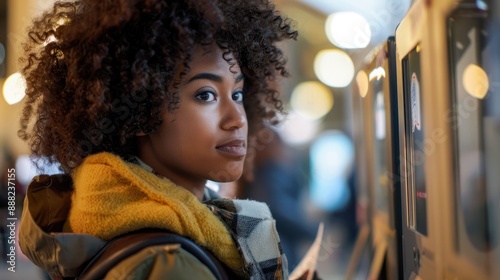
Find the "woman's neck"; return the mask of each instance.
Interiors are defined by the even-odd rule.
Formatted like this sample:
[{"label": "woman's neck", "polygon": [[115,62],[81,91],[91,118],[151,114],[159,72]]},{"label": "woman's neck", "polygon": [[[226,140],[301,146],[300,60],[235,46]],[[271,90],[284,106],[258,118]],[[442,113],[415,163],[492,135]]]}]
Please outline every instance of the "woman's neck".
[{"label": "woman's neck", "polygon": [[199,180],[199,182],[182,182],[181,180],[177,180],[176,176],[169,176],[158,171],[154,169],[138,157],[136,156],[135,158],[139,164],[140,165],[145,169],[160,177],[171,181],[175,184],[187,190],[197,197],[198,201],[202,201],[205,192],[206,180]]}]

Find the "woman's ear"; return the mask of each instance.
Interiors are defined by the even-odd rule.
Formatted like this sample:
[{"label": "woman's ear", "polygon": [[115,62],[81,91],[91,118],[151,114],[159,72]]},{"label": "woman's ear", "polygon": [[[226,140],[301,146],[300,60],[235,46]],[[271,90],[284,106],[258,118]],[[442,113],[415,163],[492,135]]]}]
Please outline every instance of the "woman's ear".
[{"label": "woman's ear", "polygon": [[145,132],[141,131],[137,133],[136,132],[136,136],[146,136],[147,134]]}]

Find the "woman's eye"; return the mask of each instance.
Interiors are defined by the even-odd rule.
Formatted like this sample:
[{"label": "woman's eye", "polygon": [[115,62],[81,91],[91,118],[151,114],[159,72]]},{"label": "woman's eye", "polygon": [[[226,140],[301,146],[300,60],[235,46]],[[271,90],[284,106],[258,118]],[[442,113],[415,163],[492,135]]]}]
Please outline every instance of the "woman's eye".
[{"label": "woman's eye", "polygon": [[211,102],[216,100],[216,96],[215,93],[207,91],[206,91],[196,94],[196,98],[203,101],[207,102]]},{"label": "woman's eye", "polygon": [[243,92],[235,92],[237,93],[233,93],[232,97],[233,101],[242,102],[243,102],[244,96]]}]

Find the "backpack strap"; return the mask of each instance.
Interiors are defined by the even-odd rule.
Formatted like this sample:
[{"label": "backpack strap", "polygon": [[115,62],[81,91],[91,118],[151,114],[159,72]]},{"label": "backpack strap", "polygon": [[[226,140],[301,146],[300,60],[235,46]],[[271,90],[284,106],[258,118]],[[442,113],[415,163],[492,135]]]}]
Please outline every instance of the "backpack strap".
[{"label": "backpack strap", "polygon": [[147,247],[158,245],[171,244],[180,244],[183,249],[187,251],[195,257],[211,271],[218,280],[225,280],[229,279],[224,266],[212,254],[189,239],[180,235],[162,230],[142,230],[116,237],[108,242],[91,260],[75,280],[103,279],[108,272],[116,265],[126,258],[134,254]]}]

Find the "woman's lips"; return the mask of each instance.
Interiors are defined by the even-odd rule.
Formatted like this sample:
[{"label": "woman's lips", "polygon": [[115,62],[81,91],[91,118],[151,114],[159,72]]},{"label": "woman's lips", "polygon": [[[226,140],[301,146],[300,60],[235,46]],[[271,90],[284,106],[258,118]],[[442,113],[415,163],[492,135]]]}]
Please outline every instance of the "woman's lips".
[{"label": "woman's lips", "polygon": [[226,142],[216,147],[217,150],[226,154],[240,157],[246,155],[246,149],[245,140],[235,139]]}]

